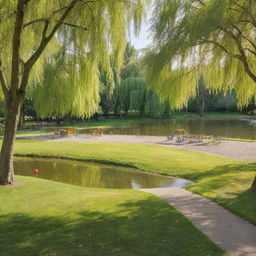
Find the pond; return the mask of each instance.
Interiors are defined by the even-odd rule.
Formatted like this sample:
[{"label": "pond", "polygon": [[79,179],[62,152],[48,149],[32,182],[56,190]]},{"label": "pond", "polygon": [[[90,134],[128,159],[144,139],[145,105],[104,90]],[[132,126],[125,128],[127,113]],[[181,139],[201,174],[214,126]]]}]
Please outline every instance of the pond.
[{"label": "pond", "polygon": [[[35,176],[39,178],[47,179],[66,183],[76,185],[99,188],[133,189],[163,187],[180,187],[191,184],[193,183],[187,180],[143,172],[133,168],[87,162],[83,162],[59,159],[29,158],[23,158],[17,157],[14,161],[15,174],[27,176]],[[39,173],[35,175],[32,169],[38,169]]]},{"label": "pond", "polygon": [[193,134],[214,135],[232,138],[252,139],[256,139],[256,122],[250,119],[243,118],[245,119],[186,119],[170,120],[166,120],[156,121],[155,123],[139,125],[135,127],[120,128],[109,130],[105,133],[115,134],[130,135],[144,135],[165,136],[174,133],[176,129],[185,129],[187,134]]}]

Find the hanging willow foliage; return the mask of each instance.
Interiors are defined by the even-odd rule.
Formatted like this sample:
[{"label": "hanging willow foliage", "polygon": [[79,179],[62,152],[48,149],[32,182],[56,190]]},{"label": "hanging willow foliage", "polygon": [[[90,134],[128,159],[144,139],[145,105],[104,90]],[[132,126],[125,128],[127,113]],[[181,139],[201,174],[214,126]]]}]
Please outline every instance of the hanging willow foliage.
[{"label": "hanging willow foliage", "polygon": [[172,109],[180,109],[187,105],[189,98],[196,95],[197,87],[197,81],[202,73],[209,89],[216,92],[223,90],[225,93],[233,89],[237,92],[238,107],[246,106],[249,102],[251,98],[256,96],[256,42],[255,38],[256,30],[256,1],[252,0],[164,0],[155,1],[155,7],[153,17],[153,24],[152,28],[155,38],[155,47],[148,52],[144,59],[147,82],[150,86],[156,90],[162,99],[168,99],[171,105]]},{"label": "hanging willow foliage", "polygon": [[[126,34],[127,28],[132,21],[139,30],[145,7],[150,1],[136,0],[97,0],[93,1],[81,0],[40,0],[0,0],[0,58],[5,74],[7,84],[11,87],[11,72],[12,56],[12,39],[15,23],[15,10],[19,1],[23,1],[24,7],[24,19],[21,36],[20,61],[21,77],[24,64],[40,46],[43,37],[47,37],[54,33],[46,48],[34,65],[30,72],[28,85],[33,92],[35,106],[40,116],[53,115],[63,115],[67,113],[77,116],[90,116],[97,110],[99,99],[99,65],[106,72],[109,83],[118,78],[126,45]],[[73,6],[64,20],[63,16],[70,6]],[[110,53],[113,57],[114,68],[110,64]],[[56,32],[54,27],[60,23]]]},{"label": "hanging willow foliage", "polygon": [[115,93],[119,103],[121,111],[125,111],[126,113],[130,110],[131,111],[138,111],[140,114],[140,116],[146,116],[155,118],[159,118],[169,114],[169,109],[165,106],[167,106],[167,102],[160,102],[157,94],[153,91],[147,88],[144,77],[129,77],[124,80],[121,83],[116,89]]}]

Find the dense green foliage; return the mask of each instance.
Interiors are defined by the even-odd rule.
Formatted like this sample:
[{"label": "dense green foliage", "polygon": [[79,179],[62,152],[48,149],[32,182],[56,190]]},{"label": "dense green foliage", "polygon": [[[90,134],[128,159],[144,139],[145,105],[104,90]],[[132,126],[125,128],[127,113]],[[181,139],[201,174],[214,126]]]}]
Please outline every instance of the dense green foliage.
[{"label": "dense green foliage", "polygon": [[[171,113],[168,101],[161,101],[157,94],[153,90],[149,88],[144,78],[143,78],[140,64],[141,60],[138,56],[136,49],[128,44],[126,50],[124,62],[121,71],[121,79],[120,84],[117,84],[113,87],[109,85],[105,72],[102,72],[102,84],[104,85],[102,90],[100,103],[101,109],[105,116],[107,116],[111,113],[114,113],[114,115],[119,116],[123,113],[127,115],[129,110],[138,113],[139,116],[144,117],[144,116],[156,118],[167,117],[171,115]],[[199,80],[199,84],[202,84],[195,93],[195,98],[191,100],[185,110],[202,113],[202,99],[204,102],[204,108],[203,112],[208,110],[211,111],[236,111],[236,97],[234,93],[231,96],[220,93],[211,95],[205,84],[203,76]],[[204,98],[201,93],[200,88],[204,90]]]},{"label": "dense green foliage", "polygon": [[[0,57],[2,70],[6,79],[6,84],[10,87],[11,81],[12,51],[13,47],[12,40],[15,23],[15,10],[18,2],[26,5],[22,24],[20,52],[20,69],[26,68],[34,53],[41,53],[29,74],[29,88],[32,92],[36,109],[40,116],[72,114],[78,116],[90,116],[98,109],[100,87],[99,78],[99,65],[104,69],[110,82],[119,74],[123,60],[126,43],[126,33],[128,25],[133,21],[138,30],[144,10],[147,1],[138,0],[134,1],[109,1],[105,0],[91,1],[70,0],[54,1],[17,0],[13,1],[0,0],[0,14],[1,18],[0,29]],[[113,70],[110,63],[110,54],[114,60]],[[42,42],[48,46],[41,52]]]},{"label": "dense green foliage", "polygon": [[181,0],[173,1],[165,0],[155,1],[155,7],[153,15],[154,23],[152,29],[155,37],[156,47],[149,52],[145,59],[147,80],[151,87],[157,91],[161,98],[168,99],[173,109],[180,109],[187,105],[189,98],[195,96],[200,75],[203,74],[207,86],[212,91],[218,91],[223,90],[226,92],[232,90],[236,90],[238,107],[247,105],[252,97],[256,96],[256,77],[255,66],[256,44],[255,38],[256,26],[255,14],[256,4],[255,0],[240,0],[236,1],[228,0]]},{"label": "dense green foliage", "polygon": [[[237,111],[237,106],[236,93],[233,91],[229,93],[225,94],[223,92],[219,92],[214,94],[210,93],[209,89],[204,86],[206,85],[198,83],[198,87],[197,94],[195,98],[189,100],[187,110],[193,112],[197,112],[202,116],[204,116],[204,113],[208,111],[214,111],[233,112]],[[253,111],[255,109],[255,105],[253,103],[252,105],[242,109],[243,112],[249,112],[249,110]]]},{"label": "dense green foliage", "polygon": [[116,83],[114,87],[109,85],[109,83],[106,75],[103,71],[102,78],[103,89],[102,89],[100,106],[105,116],[108,116],[110,112],[114,113],[115,115],[120,116],[123,112],[126,116],[130,110],[139,113],[139,116],[144,117],[144,116],[153,117],[159,117],[168,116],[169,114],[168,104],[160,102],[158,97],[155,92],[147,88],[144,78],[143,78],[140,66],[140,60],[138,57],[137,50],[132,46],[128,44],[126,49],[123,66],[122,65],[121,71],[120,80],[116,80]]},{"label": "dense green foliage", "polygon": [[40,141],[22,141],[18,140],[16,144],[16,154],[24,156],[34,156],[61,157],[78,160],[86,160],[134,167],[146,171],[185,178],[198,182],[191,189],[196,192],[215,201],[236,214],[256,224],[256,202],[255,194],[249,190],[251,184],[253,180],[255,171],[255,164],[238,161],[203,153],[163,146],[135,144],[86,143],[68,142]]}]

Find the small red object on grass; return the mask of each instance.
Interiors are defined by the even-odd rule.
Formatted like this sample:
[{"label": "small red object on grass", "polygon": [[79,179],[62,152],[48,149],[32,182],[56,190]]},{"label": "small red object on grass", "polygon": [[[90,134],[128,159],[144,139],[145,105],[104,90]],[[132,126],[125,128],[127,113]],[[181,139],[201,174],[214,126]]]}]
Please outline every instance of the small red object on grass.
[{"label": "small red object on grass", "polygon": [[39,170],[37,169],[33,169],[33,173],[36,174],[40,173],[39,172]]}]

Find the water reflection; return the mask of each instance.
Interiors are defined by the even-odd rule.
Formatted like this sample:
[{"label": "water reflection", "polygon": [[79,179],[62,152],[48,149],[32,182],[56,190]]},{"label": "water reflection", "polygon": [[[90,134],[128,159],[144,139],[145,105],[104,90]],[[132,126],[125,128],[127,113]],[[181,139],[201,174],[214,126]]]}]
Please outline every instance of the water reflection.
[{"label": "water reflection", "polygon": [[191,183],[186,180],[173,178],[169,177],[142,172],[132,168],[101,164],[57,159],[16,158],[14,162],[14,167],[16,175],[34,176],[33,169],[38,169],[39,171],[38,177],[41,178],[58,181],[81,186],[103,188],[130,188],[137,189],[142,188],[165,187],[181,187]]},{"label": "water reflection", "polygon": [[117,134],[134,135],[145,135],[166,136],[170,134],[175,132],[176,129],[184,129],[190,134],[195,134],[214,135],[233,138],[256,139],[256,124],[252,121],[244,119],[183,119],[178,120],[174,120],[158,121],[152,124],[145,124],[134,127],[127,128],[123,128],[115,129],[107,131],[107,133]]}]

